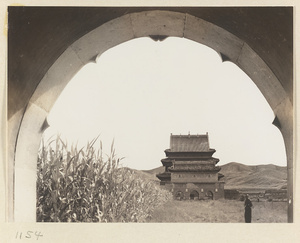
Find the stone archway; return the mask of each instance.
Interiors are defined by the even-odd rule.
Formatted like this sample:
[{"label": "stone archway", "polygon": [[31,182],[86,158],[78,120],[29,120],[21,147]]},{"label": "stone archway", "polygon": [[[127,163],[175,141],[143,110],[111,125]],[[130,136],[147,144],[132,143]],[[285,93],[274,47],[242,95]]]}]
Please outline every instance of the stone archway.
[{"label": "stone archway", "polygon": [[213,200],[214,198],[213,196],[213,192],[209,191],[208,190],[205,194],[205,199],[209,200]]},{"label": "stone archway", "polygon": [[280,130],[284,139],[287,154],[289,199],[289,222],[292,218],[293,180],[293,108],[290,98],[273,72],[266,64],[251,48],[248,44],[222,28],[189,14],[167,11],[155,10],[128,14],[110,21],[93,30],[70,45],[52,65],[35,90],[22,117],[15,147],[15,171],[14,192],[15,196],[14,213],[15,221],[35,222],[35,199],[36,157],[42,133],[47,126],[47,116],[57,98],[70,80],[85,64],[96,61],[97,57],[107,50],[119,44],[135,38],[150,36],[157,41],[169,36],[186,38],[208,46],[219,53],[223,61],[231,61],[241,68],[253,81],[258,87],[274,111],[275,117],[274,123]]},{"label": "stone archway", "polygon": [[198,200],[199,198],[199,193],[195,190],[193,190],[190,194],[190,199],[193,200]]}]

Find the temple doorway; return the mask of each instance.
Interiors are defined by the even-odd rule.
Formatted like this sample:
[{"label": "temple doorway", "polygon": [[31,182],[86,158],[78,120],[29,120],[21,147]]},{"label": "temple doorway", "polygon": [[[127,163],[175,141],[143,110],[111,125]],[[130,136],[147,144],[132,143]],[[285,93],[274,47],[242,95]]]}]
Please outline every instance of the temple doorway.
[{"label": "temple doorway", "polygon": [[205,194],[205,199],[212,200],[213,200],[213,193],[211,191],[207,191]]},{"label": "temple doorway", "polygon": [[190,197],[191,200],[198,200],[199,198],[199,193],[198,192],[194,190],[194,191],[191,192]]}]

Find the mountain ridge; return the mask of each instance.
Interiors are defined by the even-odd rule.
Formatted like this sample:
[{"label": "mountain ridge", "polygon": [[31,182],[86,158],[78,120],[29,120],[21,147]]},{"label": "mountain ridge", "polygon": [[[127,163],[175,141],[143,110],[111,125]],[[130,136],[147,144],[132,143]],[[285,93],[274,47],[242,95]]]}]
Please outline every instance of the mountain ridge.
[{"label": "mountain ridge", "polygon": [[[235,162],[230,162],[220,166],[220,173],[224,175],[223,181],[225,181],[225,189],[265,189],[277,189],[286,188],[287,184],[287,167],[283,166],[278,166],[273,164],[251,165],[246,165],[241,163]],[[156,178],[156,174],[160,173],[164,171],[164,167],[162,166],[149,170],[134,170],[142,176],[146,178],[157,182],[160,181]]]}]

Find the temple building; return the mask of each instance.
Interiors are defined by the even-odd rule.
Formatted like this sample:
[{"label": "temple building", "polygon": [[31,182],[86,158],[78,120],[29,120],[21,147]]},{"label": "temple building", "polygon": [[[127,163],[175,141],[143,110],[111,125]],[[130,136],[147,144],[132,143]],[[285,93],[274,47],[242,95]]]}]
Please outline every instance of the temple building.
[{"label": "temple building", "polygon": [[164,172],[156,175],[160,180],[160,185],[166,189],[171,191],[176,199],[181,200],[192,199],[190,200],[205,199],[217,199],[224,198],[224,181],[220,178],[225,177],[219,173],[221,167],[215,166],[220,160],[211,156],[217,151],[210,148],[209,143],[208,132],[204,135],[170,135],[170,148],[165,150],[166,158],[160,160],[165,168]]}]

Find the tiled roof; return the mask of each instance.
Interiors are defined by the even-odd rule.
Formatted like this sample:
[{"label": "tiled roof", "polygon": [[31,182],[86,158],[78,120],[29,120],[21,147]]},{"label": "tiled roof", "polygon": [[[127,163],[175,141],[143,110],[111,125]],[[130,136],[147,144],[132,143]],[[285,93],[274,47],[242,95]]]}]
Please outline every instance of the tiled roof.
[{"label": "tiled roof", "polygon": [[170,151],[173,152],[206,152],[210,150],[209,146],[208,135],[209,134],[203,135],[172,135],[171,133],[170,142]]}]

